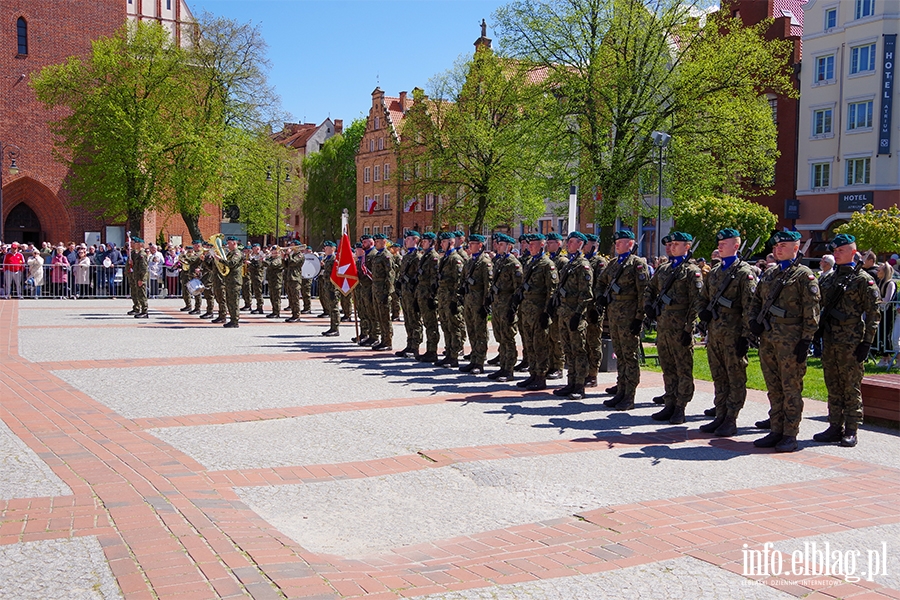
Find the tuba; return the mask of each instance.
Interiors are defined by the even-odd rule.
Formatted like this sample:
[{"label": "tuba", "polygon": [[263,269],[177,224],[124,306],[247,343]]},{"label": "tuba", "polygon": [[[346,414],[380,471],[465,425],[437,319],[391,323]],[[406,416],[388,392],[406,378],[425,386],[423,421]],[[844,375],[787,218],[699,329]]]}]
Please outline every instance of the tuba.
[{"label": "tuba", "polygon": [[220,233],[216,233],[207,240],[213,247],[215,254],[220,260],[215,263],[218,270],[221,276],[224,277],[228,275],[230,271],[229,267],[220,261],[226,259],[226,254],[223,241],[225,236]]}]

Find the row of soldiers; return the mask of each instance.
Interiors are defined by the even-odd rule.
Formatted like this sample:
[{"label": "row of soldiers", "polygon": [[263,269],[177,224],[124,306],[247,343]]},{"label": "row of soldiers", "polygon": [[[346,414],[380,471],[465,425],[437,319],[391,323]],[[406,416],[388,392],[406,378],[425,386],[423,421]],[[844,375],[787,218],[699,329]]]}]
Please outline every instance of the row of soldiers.
[{"label": "row of soldiers", "polygon": [[[797,436],[803,408],[802,390],[810,344],[821,338],[829,411],[829,428],[813,437],[815,441],[855,446],[862,415],[860,388],[864,361],[877,329],[879,294],[872,278],[857,266],[855,238],[841,234],[832,242],[837,265],[833,273],[819,281],[802,261],[799,232],[777,232],[771,241],[776,262],[760,276],[740,256],[740,232],[727,227],[716,234],[719,259],[705,277],[691,255],[693,236],[676,230],[663,238],[668,258],[652,275],[646,261],[635,253],[635,234],[629,230],[615,231],[615,256],[609,259],[599,254],[597,237],[572,231],[565,240],[557,234],[528,234],[518,239],[523,245],[519,258],[513,252],[517,240],[503,233],[493,234],[495,256],[485,252],[485,237],[471,234],[466,245],[462,232],[406,233],[399,269],[393,268],[384,235],[364,236],[357,248],[359,336],[352,341],[379,350],[391,349],[392,331],[388,298],[393,288],[400,296],[408,344],[395,355],[475,374],[483,374],[486,362],[499,365],[488,377],[502,382],[513,380],[515,371],[527,369],[529,376],[515,385],[528,390],[542,390],[566,368],[567,383],[552,393],[574,400],[584,398],[586,387],[595,387],[602,356],[602,324],[606,318],[617,363],[617,380],[604,404],[620,412],[633,409],[640,378],[641,329],[655,322],[659,363],[663,371],[664,393],[652,400],[663,407],[651,418],[681,425],[694,392],[693,365],[693,332],[698,320],[706,324],[708,356],[715,389],[714,407],[705,413],[715,418],[700,429],[723,438],[737,434],[737,418],[745,402],[749,347],[757,344],[770,404],[769,418],[755,425],[771,432],[753,444],[785,453],[798,450]],[[488,315],[500,353],[487,362]],[[467,364],[461,367],[458,360],[467,337],[472,345]],[[516,333],[522,337],[523,361],[517,366]],[[437,354],[441,332],[445,340],[443,356]]]}]

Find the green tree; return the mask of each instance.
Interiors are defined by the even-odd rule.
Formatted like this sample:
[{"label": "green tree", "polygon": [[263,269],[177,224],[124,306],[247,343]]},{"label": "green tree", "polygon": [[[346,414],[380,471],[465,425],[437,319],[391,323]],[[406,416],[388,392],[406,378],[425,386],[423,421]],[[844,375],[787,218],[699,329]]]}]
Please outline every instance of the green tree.
[{"label": "green tree", "polygon": [[755,251],[762,249],[777,224],[777,217],[763,205],[751,201],[729,196],[711,197],[707,196],[694,199],[686,199],[673,207],[673,215],[678,229],[689,233],[695,237],[694,245],[699,247],[696,256],[708,258],[717,245],[715,235],[724,228],[733,228],[740,232],[742,237],[747,243],[747,249],[759,237],[760,243]]},{"label": "green tree", "polygon": [[[553,186],[565,189],[570,181],[558,178],[552,152],[554,136],[549,132],[560,124],[552,118],[555,99],[531,81],[535,73],[529,64],[502,58],[483,46],[470,58],[458,61],[454,68],[432,80],[430,99],[421,89],[414,90],[413,103],[404,122],[398,162],[403,177],[401,201],[431,193],[442,198],[435,206],[435,224],[466,222],[472,232],[518,221],[534,222],[545,210],[544,199],[552,195]],[[563,191],[555,197],[565,197]]]},{"label": "green tree", "polygon": [[144,212],[162,204],[163,188],[170,168],[172,151],[187,143],[176,125],[177,113],[172,108],[185,105],[189,92],[184,79],[185,52],[171,41],[169,34],[157,23],[129,22],[111,37],[94,40],[89,58],[70,57],[65,63],[45,67],[32,81],[38,100],[49,109],[64,107],[68,115],[50,123],[55,139],[56,158],[71,167],[71,176],[65,183],[77,201],[111,219],[126,218],[129,230],[141,233]]},{"label": "green tree", "polygon": [[[676,198],[723,191],[736,195],[743,194],[742,178],[751,177],[762,183],[769,179],[774,159],[772,117],[760,110],[759,93],[764,88],[790,95],[789,43],[764,40],[765,23],[747,29],[726,14],[707,14],[714,3],[706,0],[518,0],[496,11],[504,46],[515,56],[548,68],[547,86],[562,98],[559,118],[571,120],[564,134],[571,139],[582,194],[593,196],[592,190],[600,190],[602,200],[595,213],[606,235],[617,216],[632,216],[640,212],[640,185],[657,158],[650,134],[659,129],[674,137],[670,157],[703,167],[687,193],[674,192]],[[685,183],[684,171],[675,171],[676,186]]]},{"label": "green tree", "polygon": [[341,217],[343,210],[347,209],[350,216],[350,231],[355,231],[356,201],[356,171],[355,158],[365,131],[366,119],[358,118],[340,134],[331,137],[322,146],[318,152],[306,156],[302,163],[302,170],[306,183],[306,190],[302,206],[303,214],[312,231],[322,232],[326,239],[337,239],[341,233]]},{"label": "green tree", "polygon": [[876,210],[872,204],[867,204],[864,209],[853,213],[850,221],[836,228],[834,233],[841,234],[850,234],[856,237],[858,248],[863,251],[871,249],[877,253],[900,253],[900,208],[896,205],[883,209]]}]

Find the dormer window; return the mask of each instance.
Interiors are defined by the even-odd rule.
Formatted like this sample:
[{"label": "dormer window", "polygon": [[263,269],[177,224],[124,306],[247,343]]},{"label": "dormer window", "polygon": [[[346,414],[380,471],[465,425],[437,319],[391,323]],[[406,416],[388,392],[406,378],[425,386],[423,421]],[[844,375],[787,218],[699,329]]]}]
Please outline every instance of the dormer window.
[{"label": "dormer window", "polygon": [[26,56],[28,53],[28,41],[27,22],[23,17],[19,17],[17,21],[17,35],[18,47],[17,54],[21,56]]}]

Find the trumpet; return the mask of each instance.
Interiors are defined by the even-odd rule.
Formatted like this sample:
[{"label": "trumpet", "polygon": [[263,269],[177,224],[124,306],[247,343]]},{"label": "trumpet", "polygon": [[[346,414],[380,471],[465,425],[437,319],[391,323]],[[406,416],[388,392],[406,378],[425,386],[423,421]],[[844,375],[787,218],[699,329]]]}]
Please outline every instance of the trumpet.
[{"label": "trumpet", "polygon": [[224,277],[228,275],[230,271],[229,267],[221,262],[221,261],[226,259],[226,255],[223,241],[225,236],[220,233],[216,233],[207,240],[213,247],[213,257],[220,259],[216,261],[216,266],[221,276]]}]

